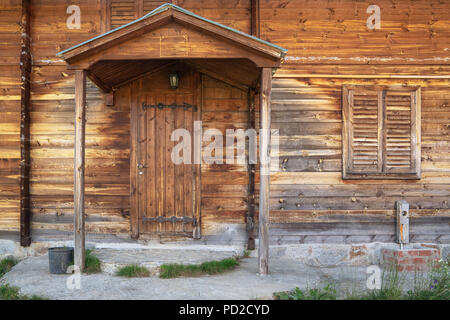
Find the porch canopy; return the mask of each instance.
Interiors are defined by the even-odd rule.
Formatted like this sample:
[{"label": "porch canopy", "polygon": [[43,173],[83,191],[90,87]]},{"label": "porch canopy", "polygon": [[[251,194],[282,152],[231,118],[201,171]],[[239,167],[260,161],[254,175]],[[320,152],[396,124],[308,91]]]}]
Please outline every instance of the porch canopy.
[{"label": "porch canopy", "polygon": [[[149,75],[179,61],[187,64],[198,71],[236,87],[246,90],[259,88],[261,132],[260,143],[260,172],[268,172],[269,162],[270,116],[270,94],[272,73],[273,69],[279,67],[287,50],[276,45],[202,17],[173,4],[165,4],[138,19],[58,53],[68,64],[68,69],[75,70],[75,132],[74,201],[75,263],[83,271],[85,246],[84,217],[84,195],[85,113],[86,87],[85,80],[87,75],[102,91],[110,94],[116,89],[138,79]],[[268,272],[268,256],[269,174],[260,177],[259,226],[259,265],[261,275]]]}]

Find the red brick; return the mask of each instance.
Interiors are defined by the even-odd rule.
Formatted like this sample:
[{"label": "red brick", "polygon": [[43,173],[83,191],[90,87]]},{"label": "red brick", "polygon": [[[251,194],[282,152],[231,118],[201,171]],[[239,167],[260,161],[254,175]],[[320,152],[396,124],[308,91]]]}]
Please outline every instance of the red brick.
[{"label": "red brick", "polygon": [[406,267],[405,265],[406,271],[417,271],[419,270],[418,266],[412,265],[407,265]]},{"label": "red brick", "polygon": [[431,256],[433,252],[430,250],[423,250],[419,252],[419,255],[422,256]]},{"label": "red brick", "polygon": [[398,263],[403,265],[411,263],[411,259],[405,258],[401,259],[399,259]]},{"label": "red brick", "polygon": [[426,262],[424,258],[414,258],[413,261],[414,264],[425,264]]},{"label": "red brick", "polygon": [[419,251],[417,250],[412,250],[408,251],[409,256],[419,256]]}]

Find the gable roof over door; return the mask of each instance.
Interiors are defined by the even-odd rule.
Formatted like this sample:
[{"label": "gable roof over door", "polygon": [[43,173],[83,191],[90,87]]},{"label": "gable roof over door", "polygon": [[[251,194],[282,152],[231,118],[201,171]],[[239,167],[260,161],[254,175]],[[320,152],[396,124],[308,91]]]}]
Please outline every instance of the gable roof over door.
[{"label": "gable roof over door", "polygon": [[253,54],[259,55],[269,60],[273,60],[275,66],[280,63],[288,50],[240,31],[197,15],[187,10],[173,4],[168,3],[159,7],[140,18],[122,26],[90,39],[72,47],[62,51],[56,54],[71,64],[96,53],[107,49],[156,29],[172,22],[180,24],[189,28],[218,39],[218,40],[240,48]]}]

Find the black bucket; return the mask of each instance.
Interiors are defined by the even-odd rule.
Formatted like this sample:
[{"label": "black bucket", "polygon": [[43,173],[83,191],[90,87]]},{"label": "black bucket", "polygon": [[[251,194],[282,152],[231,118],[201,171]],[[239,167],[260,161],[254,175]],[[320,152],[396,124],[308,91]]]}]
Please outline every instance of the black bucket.
[{"label": "black bucket", "polygon": [[48,249],[49,263],[49,270],[51,274],[65,274],[69,266],[73,265],[74,257],[74,249],[71,247],[56,247]]}]

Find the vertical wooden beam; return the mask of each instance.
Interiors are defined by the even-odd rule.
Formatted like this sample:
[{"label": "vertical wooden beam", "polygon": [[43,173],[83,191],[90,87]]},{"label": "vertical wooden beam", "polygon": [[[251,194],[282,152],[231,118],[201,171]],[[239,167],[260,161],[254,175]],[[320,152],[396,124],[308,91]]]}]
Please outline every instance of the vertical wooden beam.
[{"label": "vertical wooden beam", "polygon": [[143,0],[137,0],[136,3],[136,17],[135,15],[136,19],[137,19],[143,16],[144,14],[144,5]]},{"label": "vertical wooden beam", "polygon": [[[254,219],[255,203],[255,177],[256,165],[248,163],[249,184],[248,187],[248,199],[247,203],[248,207],[247,220],[247,233],[248,237],[247,248],[249,250],[255,250],[255,223]],[[259,37],[260,33],[259,30],[259,0],[251,0],[250,6],[251,16],[251,29],[250,31],[253,36]],[[248,95],[249,119],[249,128],[256,129],[255,116],[255,91],[249,88]]]},{"label": "vertical wooden beam", "polygon": [[104,2],[104,10],[102,10],[102,11],[104,15],[104,28],[105,32],[111,30],[111,0],[103,0]]},{"label": "vertical wooden beam", "polygon": [[74,263],[79,267],[81,272],[83,271],[85,259],[85,228],[84,205],[85,181],[84,182],[85,159],[85,114],[86,110],[85,106],[86,98],[86,70],[75,70],[75,133],[74,156],[74,232],[75,246]]},{"label": "vertical wooden beam", "polygon": [[260,161],[260,186],[259,209],[259,253],[258,257],[259,265],[259,273],[262,275],[268,275],[269,243],[269,224],[270,172],[270,135],[271,119],[270,115],[271,111],[271,102],[272,68],[262,68],[261,76],[260,95],[260,137],[259,141]]},{"label": "vertical wooden beam", "polygon": [[259,0],[251,0],[251,33],[253,36],[260,37],[260,7]]},{"label": "vertical wooden beam", "polygon": [[107,1],[105,0],[100,0],[98,4],[99,5],[100,19],[100,33],[102,34],[106,32],[107,30],[106,24],[107,24],[106,18],[107,14]]},{"label": "vertical wooden beam", "polygon": [[[196,164],[196,161],[193,161],[193,173],[194,177],[193,200],[194,216],[196,220],[196,224],[193,230],[193,239],[201,239],[201,173],[201,162]],[[197,110],[193,112],[193,121],[201,122],[201,117],[203,106],[203,76],[198,72],[194,72],[195,90],[195,102],[197,106]],[[194,146],[195,132],[196,128],[193,126],[193,136],[191,141]],[[195,154],[193,158],[195,160]]]},{"label": "vertical wooden beam", "polygon": [[[248,177],[249,175],[248,189],[247,206],[248,208],[246,220],[247,238],[248,236],[247,249],[250,250],[255,250],[255,223],[254,219],[255,203],[255,176],[256,166],[254,163],[250,163],[250,157],[248,157]],[[247,98],[249,113],[248,129],[256,129],[255,116],[255,91],[249,88]],[[249,143],[249,148],[252,147]],[[250,149],[249,154],[250,156]]]},{"label": "vertical wooden beam", "polygon": [[[249,250],[255,250],[255,221],[254,217],[255,205],[255,179],[256,165],[248,163],[249,184],[248,187],[248,199],[247,203],[248,207],[247,220],[247,233],[248,237],[247,248]],[[250,31],[252,35],[258,37],[260,36],[259,20],[259,0],[251,0],[250,6],[251,16],[251,29]],[[255,116],[255,91],[249,89],[248,94],[249,118],[249,128],[256,129]]]},{"label": "vertical wooden beam", "polygon": [[143,190],[139,185],[139,176],[137,167],[140,162],[141,156],[141,143],[138,143],[142,137],[140,137],[139,123],[139,105],[143,102],[141,96],[139,94],[141,86],[142,80],[138,80],[130,84],[130,104],[131,108],[130,125],[130,135],[131,139],[130,144],[130,155],[131,153],[130,162],[130,217],[131,239],[138,239],[139,235],[140,219],[141,213],[139,205],[140,199],[139,189]]},{"label": "vertical wooden beam", "polygon": [[21,81],[21,98],[20,121],[20,197],[20,242],[21,246],[29,246],[31,243],[31,228],[30,224],[31,216],[29,186],[30,162],[30,79],[31,69],[30,36],[30,19],[31,15],[30,0],[22,0],[21,31],[21,52],[20,59]]}]

